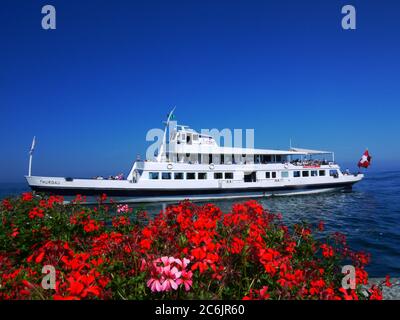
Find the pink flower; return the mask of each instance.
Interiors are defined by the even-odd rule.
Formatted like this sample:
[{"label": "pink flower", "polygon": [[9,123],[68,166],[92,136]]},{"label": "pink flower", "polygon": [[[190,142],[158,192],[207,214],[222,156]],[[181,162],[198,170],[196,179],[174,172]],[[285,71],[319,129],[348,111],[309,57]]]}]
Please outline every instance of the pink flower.
[{"label": "pink flower", "polygon": [[165,256],[160,259],[159,259],[155,261],[159,262],[161,261],[164,265],[165,266],[169,266],[169,265],[174,263],[177,260],[173,257],[169,257]]},{"label": "pink flower", "polygon": [[163,289],[162,284],[159,279],[154,278],[150,278],[152,279],[148,280],[147,285],[151,290],[153,292],[159,292],[163,291]]},{"label": "pink flower", "polygon": [[178,281],[182,273],[175,267],[170,268],[170,265],[167,265],[167,266],[163,268],[163,276],[165,277],[164,281],[162,285],[163,291],[170,291],[171,289],[176,290],[178,287],[177,279]]},{"label": "pink flower", "polygon": [[162,285],[162,291],[167,291],[167,292],[172,290],[177,290],[178,286],[178,285],[176,281],[171,279],[165,279]]},{"label": "pink flower", "polygon": [[190,262],[190,260],[186,258],[181,259],[183,260],[177,259],[175,259],[175,261],[178,265],[182,267],[182,269],[185,269]]},{"label": "pink flower", "polygon": [[149,281],[148,279],[147,285],[151,290],[153,292],[166,292],[174,290],[177,290],[180,285],[184,286],[186,291],[189,291],[192,286],[192,272],[185,269],[190,262],[190,260],[185,258],[181,260],[173,257],[164,256],[153,261],[151,265],[151,277]]},{"label": "pink flower", "polygon": [[129,211],[129,206],[127,204],[123,205],[121,204],[122,205],[118,205],[117,208],[117,213],[128,213]]}]

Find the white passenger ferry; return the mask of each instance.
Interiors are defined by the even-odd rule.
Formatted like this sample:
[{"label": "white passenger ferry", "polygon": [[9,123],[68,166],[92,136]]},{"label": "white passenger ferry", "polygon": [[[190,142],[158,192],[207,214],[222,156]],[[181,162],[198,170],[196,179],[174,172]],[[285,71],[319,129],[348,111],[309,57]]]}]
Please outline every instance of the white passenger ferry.
[{"label": "white passenger ferry", "polygon": [[155,159],[135,161],[126,179],[118,178],[107,179],[99,177],[88,179],[61,177],[31,176],[32,153],[30,159],[29,174],[26,178],[31,190],[60,195],[93,195],[106,194],[112,197],[124,197],[125,201],[136,202],[174,201],[185,199],[196,200],[205,200],[225,198],[264,197],[268,196],[324,192],[350,187],[363,178],[363,174],[352,174],[342,171],[334,161],[333,152],[294,148],[287,150],[278,150],[226,147],[220,146],[212,136],[199,133],[186,126],[176,125],[169,133],[169,142],[166,138],[172,112],[168,119],[159,153]]}]

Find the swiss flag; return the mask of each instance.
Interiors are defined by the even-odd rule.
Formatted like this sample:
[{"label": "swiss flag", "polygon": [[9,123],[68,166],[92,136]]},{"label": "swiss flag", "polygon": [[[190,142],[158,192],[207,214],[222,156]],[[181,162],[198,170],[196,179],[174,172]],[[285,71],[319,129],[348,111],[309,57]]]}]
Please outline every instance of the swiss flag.
[{"label": "swiss flag", "polygon": [[367,149],[362,156],[358,163],[358,167],[368,168],[370,164],[371,160],[371,156],[369,154],[368,149]]}]

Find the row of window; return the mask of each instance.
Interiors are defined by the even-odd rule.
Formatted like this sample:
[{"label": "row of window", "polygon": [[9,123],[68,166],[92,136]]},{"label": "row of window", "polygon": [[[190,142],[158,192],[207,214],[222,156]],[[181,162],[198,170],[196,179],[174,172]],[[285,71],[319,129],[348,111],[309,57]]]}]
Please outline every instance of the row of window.
[{"label": "row of window", "polygon": [[305,170],[303,171],[293,171],[293,177],[306,177],[313,176],[311,177],[320,176],[325,176],[326,174],[325,170],[315,170],[307,171],[309,170]]},{"label": "row of window", "polygon": [[167,157],[168,158],[178,162],[199,163],[199,164],[204,163],[208,164],[212,163],[217,164],[235,164],[252,163],[256,164],[279,163],[283,163],[287,159],[280,155],[273,156],[271,155],[254,155],[254,156],[243,154],[195,154],[187,153],[183,154],[179,153],[175,154],[169,154],[168,152]]},{"label": "row of window", "polygon": [[[271,172],[266,172],[266,178],[269,179],[271,178],[274,179],[277,177],[277,172],[273,171]],[[283,172],[282,173],[283,175]]]},{"label": "row of window", "polygon": [[[173,172],[175,173],[167,172],[161,172],[161,179],[164,180],[171,180],[173,176],[174,181],[175,180],[183,180],[185,176],[185,173],[181,172]],[[186,180],[196,180],[196,175],[198,180],[206,180],[207,178],[207,173],[205,172],[197,172],[199,173],[191,172],[187,172],[186,175]],[[233,172],[224,172],[226,173],[219,172],[215,172],[214,175],[214,179],[233,179]],[[160,177],[160,173],[158,172],[149,172],[149,179],[152,180],[158,180]]]},{"label": "row of window", "polygon": [[[302,171],[293,171],[293,177],[307,177],[326,176],[326,170],[313,170],[307,171],[309,170],[304,170]],[[338,171],[333,169],[331,170],[329,170],[329,175],[335,177],[339,176],[338,175]]]},{"label": "row of window", "polygon": [[[303,170],[301,171],[293,171],[293,177],[309,177],[326,176],[326,171],[324,170]],[[277,176],[277,172],[273,171],[269,172],[266,172],[265,175],[266,179],[275,179]],[[288,178],[289,176],[289,171],[282,171],[281,174],[281,178]],[[329,170],[330,177],[331,176],[336,176],[338,175],[338,171],[336,170]]]},{"label": "row of window", "polygon": [[[189,172],[185,173],[181,172],[161,172],[161,180],[171,180],[172,178],[175,180],[184,180],[182,179],[191,180],[207,180],[207,172]],[[293,171],[293,178],[302,177],[307,177],[326,176],[326,170],[300,170],[298,171]],[[233,172],[214,172],[213,175],[214,179],[218,180],[221,179],[233,179]],[[277,171],[268,171],[264,173],[266,179],[277,179]],[[149,172],[149,180],[158,180],[160,177],[160,172]],[[289,178],[289,171],[281,171],[281,178]],[[329,170],[330,176],[338,176],[338,171],[336,170]]]}]

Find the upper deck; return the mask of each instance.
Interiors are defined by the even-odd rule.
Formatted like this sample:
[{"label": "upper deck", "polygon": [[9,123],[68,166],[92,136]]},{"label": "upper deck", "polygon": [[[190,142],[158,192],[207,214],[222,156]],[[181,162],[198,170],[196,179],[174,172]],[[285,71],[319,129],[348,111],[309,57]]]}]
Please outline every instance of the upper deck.
[{"label": "upper deck", "polygon": [[[216,164],[257,164],[280,163],[291,163],[295,165],[313,165],[330,164],[334,163],[334,153],[329,151],[324,151],[307,149],[293,148],[286,150],[246,148],[234,146],[220,146],[214,137],[210,135],[197,132],[187,126],[177,125],[170,133],[169,143],[165,141],[165,145],[160,149],[162,153],[157,159],[158,162],[167,162],[197,164],[211,163]],[[219,140],[223,139],[226,142],[230,142],[229,136],[220,135]],[[326,157],[331,157],[330,161]]]}]

